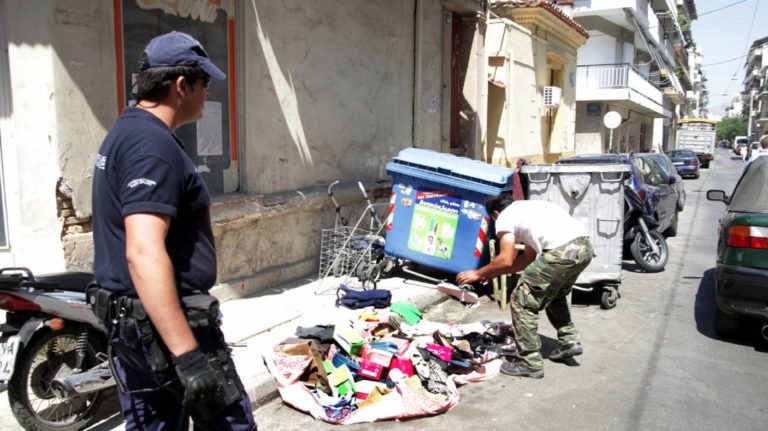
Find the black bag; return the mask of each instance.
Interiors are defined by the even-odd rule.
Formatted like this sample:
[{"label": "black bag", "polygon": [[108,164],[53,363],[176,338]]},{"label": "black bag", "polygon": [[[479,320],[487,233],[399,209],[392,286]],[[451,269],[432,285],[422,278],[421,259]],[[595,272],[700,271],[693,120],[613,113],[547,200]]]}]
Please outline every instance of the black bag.
[{"label": "black bag", "polygon": [[[343,306],[352,309],[358,309],[367,307],[384,308],[391,306],[391,291],[381,289],[361,290],[356,290],[348,288],[345,284],[341,284],[337,290],[337,295],[336,306]],[[340,295],[344,292],[343,296]]]}]

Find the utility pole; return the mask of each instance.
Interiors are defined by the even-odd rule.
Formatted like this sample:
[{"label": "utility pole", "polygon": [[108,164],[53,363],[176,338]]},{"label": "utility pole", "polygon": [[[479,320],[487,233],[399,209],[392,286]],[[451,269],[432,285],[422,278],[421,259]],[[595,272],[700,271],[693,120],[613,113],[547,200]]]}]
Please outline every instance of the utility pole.
[{"label": "utility pole", "polygon": [[752,125],[753,111],[753,106],[755,90],[751,89],[753,90],[750,90],[750,104],[749,108],[748,125],[747,131],[750,143],[753,139],[752,135],[753,135]]}]

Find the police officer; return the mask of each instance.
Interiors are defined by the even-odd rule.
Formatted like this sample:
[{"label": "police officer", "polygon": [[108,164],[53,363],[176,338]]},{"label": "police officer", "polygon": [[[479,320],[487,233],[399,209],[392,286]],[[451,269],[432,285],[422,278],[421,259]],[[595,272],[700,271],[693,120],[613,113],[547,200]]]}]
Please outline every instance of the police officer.
[{"label": "police officer", "polygon": [[[500,252],[490,263],[479,269],[462,272],[457,275],[457,283],[464,284],[487,281],[502,274],[522,273],[510,299],[511,314],[516,338],[517,358],[502,365],[501,372],[507,375],[540,378],[544,376],[542,357],[540,351],[541,344],[538,334],[538,312],[545,309],[550,322],[557,330],[559,346],[548,358],[558,361],[583,353],[578,333],[571,319],[567,297],[579,275],[589,264],[593,256],[593,249],[587,233],[581,224],[558,205],[547,201],[528,200],[514,201],[510,194],[503,194],[486,202],[487,212],[494,218],[496,234],[500,243]],[[525,247],[521,254],[515,247],[516,242],[522,242]]]},{"label": "police officer", "polygon": [[211,62],[203,46],[187,33],[172,32],[151,39],[142,56],[136,84],[137,104],[124,110],[103,141],[96,158],[93,192],[93,225],[95,253],[95,271],[99,289],[91,296],[94,309],[111,332],[110,347],[112,369],[118,382],[121,408],[129,430],[188,429],[190,416],[198,429],[221,430],[256,430],[248,399],[218,325],[218,301],[207,293],[216,280],[216,256],[210,220],[210,200],[206,185],[183,148],[174,130],[202,118],[211,78],[223,81],[225,74]]}]

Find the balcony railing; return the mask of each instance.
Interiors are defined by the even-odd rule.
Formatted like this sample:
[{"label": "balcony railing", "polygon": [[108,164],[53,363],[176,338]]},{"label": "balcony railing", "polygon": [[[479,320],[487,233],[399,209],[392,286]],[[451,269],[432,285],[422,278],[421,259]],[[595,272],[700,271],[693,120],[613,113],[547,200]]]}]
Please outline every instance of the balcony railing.
[{"label": "balcony railing", "polygon": [[578,101],[617,100],[624,100],[636,103],[658,113],[664,113],[661,91],[652,84],[631,65],[632,64],[609,64],[578,66],[577,71],[576,97]]}]

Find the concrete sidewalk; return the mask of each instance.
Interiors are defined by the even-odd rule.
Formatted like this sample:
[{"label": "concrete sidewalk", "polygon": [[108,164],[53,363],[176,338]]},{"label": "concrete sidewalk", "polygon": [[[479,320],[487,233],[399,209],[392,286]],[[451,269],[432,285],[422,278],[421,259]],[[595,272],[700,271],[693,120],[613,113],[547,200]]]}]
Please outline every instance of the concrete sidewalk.
[{"label": "concrete sidewalk", "polygon": [[[274,380],[267,370],[262,355],[271,350],[276,343],[294,334],[298,326],[309,327],[322,324],[334,324],[356,316],[357,311],[335,307],[337,280],[325,280],[321,285],[318,281],[306,280],[277,286],[260,292],[252,297],[222,301],[221,309],[224,316],[222,329],[228,342],[236,345],[233,355],[238,372],[250,397],[252,406],[256,408],[277,396],[277,387]],[[450,297],[437,291],[435,285],[409,278],[392,277],[378,282],[377,288],[391,290],[393,302],[412,302],[422,311]]]}]

